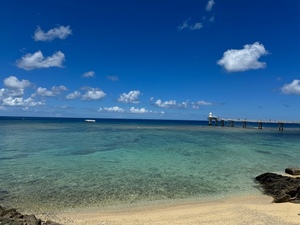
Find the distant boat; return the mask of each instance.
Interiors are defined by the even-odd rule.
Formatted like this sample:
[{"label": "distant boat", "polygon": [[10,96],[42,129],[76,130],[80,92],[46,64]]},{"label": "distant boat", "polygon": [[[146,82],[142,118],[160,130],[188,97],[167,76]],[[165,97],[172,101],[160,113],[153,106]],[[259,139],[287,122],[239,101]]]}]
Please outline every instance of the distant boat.
[{"label": "distant boat", "polygon": [[85,122],[92,123],[96,122],[96,120],[92,119],[86,119]]}]

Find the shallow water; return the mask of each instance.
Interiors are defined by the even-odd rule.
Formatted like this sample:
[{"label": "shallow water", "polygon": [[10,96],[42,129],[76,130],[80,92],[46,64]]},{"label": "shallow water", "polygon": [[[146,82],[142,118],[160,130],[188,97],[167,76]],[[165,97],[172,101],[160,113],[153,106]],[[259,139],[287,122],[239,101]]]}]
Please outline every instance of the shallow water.
[{"label": "shallow water", "polygon": [[158,121],[130,120],[99,120],[95,123],[84,123],[82,119],[9,119],[1,118],[0,125],[1,140],[0,145],[0,200],[1,204],[23,209],[29,208],[37,212],[63,210],[67,208],[86,207],[92,206],[101,207],[122,204],[148,203],[154,201],[167,201],[191,199],[205,200],[259,192],[252,179],[257,175],[266,172],[283,172],[286,167],[299,167],[300,148],[300,132],[298,128],[288,129],[280,132],[273,127],[260,130],[252,129],[206,126],[207,122]]}]

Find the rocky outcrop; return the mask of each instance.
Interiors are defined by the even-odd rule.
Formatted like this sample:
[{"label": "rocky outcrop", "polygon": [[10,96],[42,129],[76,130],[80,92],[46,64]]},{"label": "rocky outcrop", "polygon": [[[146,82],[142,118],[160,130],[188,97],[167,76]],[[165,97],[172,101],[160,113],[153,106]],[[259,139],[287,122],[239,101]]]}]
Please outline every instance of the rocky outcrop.
[{"label": "rocky outcrop", "polygon": [[286,168],[285,170],[285,174],[286,173],[293,175],[300,175],[300,168]]},{"label": "rocky outcrop", "polygon": [[15,209],[14,208],[6,209],[1,206],[0,207],[0,225],[61,225],[61,224],[53,222],[54,221],[43,221],[40,219],[36,218],[36,216],[31,214],[32,215],[24,215],[20,213]]},{"label": "rocky outcrop", "polygon": [[273,197],[275,203],[287,202],[300,203],[300,177],[295,177],[297,178],[287,176],[283,176],[278,174],[272,173],[265,173],[256,177],[255,180],[259,183],[262,190],[264,194],[268,195]]}]

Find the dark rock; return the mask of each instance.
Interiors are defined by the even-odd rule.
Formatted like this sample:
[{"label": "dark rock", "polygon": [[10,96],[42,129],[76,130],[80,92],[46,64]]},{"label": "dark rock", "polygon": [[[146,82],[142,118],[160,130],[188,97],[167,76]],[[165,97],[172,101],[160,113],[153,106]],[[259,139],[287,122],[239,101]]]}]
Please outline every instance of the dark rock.
[{"label": "dark rock", "polygon": [[293,175],[300,175],[300,168],[286,168],[285,170],[285,174],[286,173]]},{"label": "dark rock", "polygon": [[16,209],[12,208],[7,210],[3,209],[1,215],[0,216],[4,217],[5,218],[10,218],[14,217],[14,216],[17,212],[16,213]]},{"label": "dark rock", "polygon": [[295,178],[281,175],[273,173],[265,173],[256,177],[255,179],[260,185],[264,194],[271,196],[274,198],[274,202],[278,203],[285,202],[292,202],[296,203],[300,202],[300,178]]},{"label": "dark rock", "polygon": [[4,209],[0,204],[0,216],[2,216],[2,214],[4,210]]},{"label": "dark rock", "polygon": [[0,224],[3,225],[1,224],[6,225],[11,225],[13,224],[9,222],[11,222],[9,218],[4,218],[0,217]]},{"label": "dark rock", "polygon": [[47,222],[42,223],[42,225],[61,225],[61,224],[54,222],[50,220],[45,221]]},{"label": "dark rock", "polygon": [[24,220],[31,221],[37,220],[38,219],[34,216],[36,215],[31,214],[29,215],[24,215],[23,218]]},{"label": "dark rock", "polygon": [[62,225],[49,220],[45,222],[40,219],[36,218],[36,216],[32,214],[30,215],[24,215],[16,211],[18,210],[14,209],[15,208],[7,209],[3,208],[0,204],[0,225]]},{"label": "dark rock", "polygon": [[291,200],[291,196],[287,194],[282,193],[284,194],[276,196],[274,198],[274,202],[277,203],[289,202]]}]

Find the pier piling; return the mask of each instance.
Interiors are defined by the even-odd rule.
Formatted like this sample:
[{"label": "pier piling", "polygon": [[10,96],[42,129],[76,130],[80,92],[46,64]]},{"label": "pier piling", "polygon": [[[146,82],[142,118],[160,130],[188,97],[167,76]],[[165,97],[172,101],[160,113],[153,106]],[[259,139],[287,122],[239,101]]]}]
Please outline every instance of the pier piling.
[{"label": "pier piling", "polygon": [[225,125],[225,120],[221,120],[221,126],[224,127]]},{"label": "pier piling", "polygon": [[215,122],[215,126],[218,126],[218,117],[215,116],[211,113],[210,112],[208,117],[209,125],[210,127],[212,124],[212,120],[216,121]]},{"label": "pier piling", "polygon": [[284,123],[282,122],[278,122],[279,131],[283,131],[283,125]]},{"label": "pier piling", "polygon": [[234,120],[230,120],[228,121],[229,123],[229,127],[234,127]]}]

